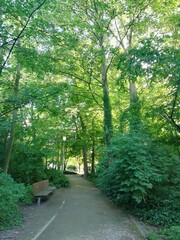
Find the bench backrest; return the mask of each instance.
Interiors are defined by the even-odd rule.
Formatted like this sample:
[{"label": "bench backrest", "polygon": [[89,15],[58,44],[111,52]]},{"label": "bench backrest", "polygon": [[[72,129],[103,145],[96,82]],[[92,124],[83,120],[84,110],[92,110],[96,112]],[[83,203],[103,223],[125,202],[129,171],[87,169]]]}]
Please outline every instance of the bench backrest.
[{"label": "bench backrest", "polygon": [[32,186],[33,190],[34,195],[35,194],[44,190],[48,189],[49,185],[49,181],[47,180],[42,180],[42,181],[34,183]]},{"label": "bench backrest", "polygon": [[44,188],[45,189],[49,188],[49,181],[47,180],[43,180],[43,184]]}]

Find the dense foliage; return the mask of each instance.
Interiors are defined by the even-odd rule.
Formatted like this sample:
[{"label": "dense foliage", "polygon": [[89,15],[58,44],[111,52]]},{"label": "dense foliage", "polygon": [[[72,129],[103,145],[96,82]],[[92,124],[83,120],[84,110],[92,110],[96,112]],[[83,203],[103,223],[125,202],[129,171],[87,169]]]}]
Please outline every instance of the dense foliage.
[{"label": "dense foliage", "polygon": [[[179,80],[179,3],[175,0],[139,0],[135,1],[93,0],[42,1],[28,0],[6,0],[1,4],[0,13],[0,153],[0,165],[6,173],[10,173],[14,180],[27,186],[27,196],[32,194],[29,184],[48,177],[55,186],[69,186],[68,182],[61,172],[72,167],[80,172],[84,171],[84,176],[98,172],[98,184],[105,193],[117,204],[129,204],[133,213],[154,224],[165,225],[177,224],[176,220],[178,216],[176,212],[179,194],[179,138],[180,129],[179,120],[180,85]],[[29,202],[29,197],[24,201]],[[168,202],[171,207],[167,208]]]},{"label": "dense foliage", "polygon": [[46,172],[47,176],[49,180],[52,185],[58,188],[61,187],[69,187],[70,185],[69,179],[61,172],[63,171],[59,171],[54,169],[47,169]]},{"label": "dense foliage", "polygon": [[0,208],[1,212],[0,217],[0,230],[2,230],[5,228],[7,228],[17,224],[21,221],[21,217],[20,216],[18,203],[21,197],[22,198],[23,197],[25,192],[25,188],[23,184],[18,184],[14,181],[10,175],[6,174],[1,171],[0,174]]},{"label": "dense foliage", "polygon": [[[142,132],[137,132],[135,131],[128,134],[120,133],[112,139],[112,142],[107,151],[104,158],[100,162],[98,166],[98,178],[96,179],[96,183],[109,198],[118,205],[125,208],[126,210],[135,215],[145,222],[157,226],[163,226],[167,228],[174,226],[178,226],[180,217],[179,208],[180,179],[179,177],[180,165],[178,152],[174,148],[167,145],[167,144],[158,142],[149,135]],[[167,235],[173,230],[170,228],[172,230],[166,230]]]},{"label": "dense foliage", "polygon": [[156,200],[160,200],[163,195],[169,196],[178,197],[179,190],[178,188],[180,181],[178,174],[180,169],[179,159],[177,154],[168,146],[164,144],[160,144],[156,141],[152,141],[150,137],[142,132],[134,132],[136,131],[126,134],[121,133],[112,140],[112,145],[107,149],[106,158],[99,163],[99,186],[116,202],[120,202],[124,200],[134,200],[138,203],[145,202],[152,198],[156,198]]},{"label": "dense foliage", "polygon": [[43,163],[42,156],[43,153],[34,146],[29,146],[22,143],[20,143],[16,145],[14,155],[13,153],[13,158],[17,160],[13,161],[12,159],[12,163],[10,169],[11,173],[16,181],[25,183],[26,184],[32,184],[46,178],[46,175],[44,170],[45,168]]}]

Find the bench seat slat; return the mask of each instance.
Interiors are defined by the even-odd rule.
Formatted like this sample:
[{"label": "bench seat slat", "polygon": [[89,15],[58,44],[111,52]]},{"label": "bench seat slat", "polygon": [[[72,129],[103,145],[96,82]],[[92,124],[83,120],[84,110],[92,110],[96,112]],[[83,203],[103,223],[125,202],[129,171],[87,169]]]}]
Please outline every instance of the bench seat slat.
[{"label": "bench seat slat", "polygon": [[46,190],[39,192],[33,195],[36,197],[43,197],[44,196],[45,197],[51,194],[53,192],[50,190]]},{"label": "bench seat slat", "polygon": [[56,187],[48,187],[48,190],[55,191]]}]

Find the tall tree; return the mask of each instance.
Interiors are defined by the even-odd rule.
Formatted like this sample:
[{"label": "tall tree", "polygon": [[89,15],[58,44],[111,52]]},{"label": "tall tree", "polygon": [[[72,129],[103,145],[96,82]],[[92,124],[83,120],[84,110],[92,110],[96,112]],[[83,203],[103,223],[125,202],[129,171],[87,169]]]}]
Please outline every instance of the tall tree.
[{"label": "tall tree", "polygon": [[10,128],[9,137],[7,141],[7,143],[5,155],[4,164],[3,168],[5,173],[9,172],[8,171],[10,161],[13,147],[15,136],[15,129],[17,118],[17,110],[18,112],[16,105],[18,98],[19,89],[20,75],[20,65],[21,64],[17,63],[16,74],[14,82],[14,88],[12,97],[13,101],[13,107],[14,109],[12,113],[12,119]]}]

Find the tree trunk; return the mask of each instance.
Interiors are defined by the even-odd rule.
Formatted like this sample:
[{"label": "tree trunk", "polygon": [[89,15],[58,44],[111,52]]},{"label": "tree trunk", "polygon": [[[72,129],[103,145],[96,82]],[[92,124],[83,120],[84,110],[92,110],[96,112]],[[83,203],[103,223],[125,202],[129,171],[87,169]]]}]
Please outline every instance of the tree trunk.
[{"label": "tree trunk", "polygon": [[[88,171],[87,156],[87,151],[86,142],[84,142],[82,150],[83,158],[84,173],[84,174],[85,179],[88,175]],[[84,136],[86,136],[86,127],[83,120],[82,116],[80,114],[80,119],[82,131]]]},{"label": "tree trunk", "polygon": [[93,135],[92,144],[92,150],[91,163],[91,174],[94,174],[95,172],[95,140]]},{"label": "tree trunk", "polygon": [[3,168],[4,160],[5,156],[6,144],[7,146],[8,133],[7,129],[3,129],[3,124],[5,121],[1,115],[1,111],[0,114],[0,129],[1,127],[0,134],[0,167]]},{"label": "tree trunk", "polygon": [[59,171],[61,168],[61,151],[60,150],[61,146],[58,138],[57,142],[58,140],[57,145],[57,167]]},{"label": "tree trunk", "polygon": [[84,146],[82,150],[83,154],[83,158],[84,172],[84,177],[87,178],[88,176],[88,170],[87,157],[87,148]]},{"label": "tree trunk", "polygon": [[130,81],[130,102],[133,103],[138,101],[137,91],[135,83]]},{"label": "tree trunk", "polygon": [[92,149],[91,160],[91,174],[94,174],[95,172],[95,127],[94,129],[95,125],[95,119],[97,115],[97,114],[93,117],[92,122],[92,147],[91,151]]},{"label": "tree trunk", "polygon": [[[136,130],[138,130],[140,127],[141,119],[141,115],[140,110],[141,108],[137,92],[137,90],[135,82],[129,81],[129,85],[130,101],[130,108],[129,106],[130,114],[129,124],[130,126],[130,132]],[[132,26],[129,30],[129,34],[127,36],[128,41],[128,45],[126,49],[124,49],[124,52],[127,53],[129,49],[130,51],[132,44],[133,32],[133,28]],[[132,18],[131,16],[131,20],[132,22]]]},{"label": "tree trunk", "polygon": [[102,82],[103,98],[104,116],[104,140],[107,147],[110,143],[110,140],[112,136],[113,132],[112,117],[112,111],[111,107],[109,94],[108,83],[107,73],[108,69],[106,66],[106,61],[105,50],[103,45],[103,41],[105,40],[101,36],[100,45],[102,52],[102,59],[101,70]]},{"label": "tree trunk", "polygon": [[139,130],[141,122],[141,114],[140,112],[141,108],[139,100],[137,93],[137,91],[136,86],[134,82],[130,82],[130,132],[136,130],[136,131]]},{"label": "tree trunk", "polygon": [[[2,73],[2,68],[3,62],[4,52],[2,46],[0,49],[0,77]],[[3,24],[3,19],[2,14],[3,16],[3,10],[1,6],[0,9],[0,26],[4,25]],[[6,42],[7,38],[8,37],[5,37],[4,42]]]},{"label": "tree trunk", "polygon": [[5,156],[3,169],[5,173],[7,173],[9,168],[9,165],[11,157],[13,146],[15,135],[15,129],[17,118],[17,111],[18,111],[16,107],[16,103],[18,95],[19,88],[20,72],[20,65],[18,62],[17,66],[15,82],[14,87],[14,92],[13,96],[15,101],[14,108],[12,116],[11,128],[10,129],[9,138],[7,144]]}]

